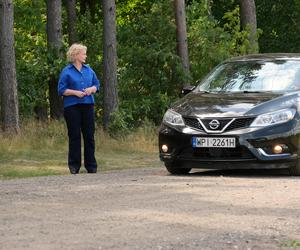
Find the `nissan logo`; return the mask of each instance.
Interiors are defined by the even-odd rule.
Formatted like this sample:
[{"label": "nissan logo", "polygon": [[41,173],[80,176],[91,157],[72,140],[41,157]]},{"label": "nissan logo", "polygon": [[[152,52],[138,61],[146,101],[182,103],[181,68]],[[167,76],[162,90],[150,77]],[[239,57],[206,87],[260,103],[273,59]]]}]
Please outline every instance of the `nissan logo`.
[{"label": "nissan logo", "polygon": [[220,126],[220,122],[217,120],[213,120],[209,123],[209,127],[214,130],[218,128]]}]

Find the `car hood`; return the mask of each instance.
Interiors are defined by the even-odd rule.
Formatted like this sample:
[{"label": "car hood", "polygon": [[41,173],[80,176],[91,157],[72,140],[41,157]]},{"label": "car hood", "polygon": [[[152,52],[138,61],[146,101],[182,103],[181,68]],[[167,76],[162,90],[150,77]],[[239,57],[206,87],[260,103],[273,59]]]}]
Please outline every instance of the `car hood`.
[{"label": "car hood", "polygon": [[295,105],[296,101],[299,97],[298,93],[282,94],[273,93],[269,92],[265,93],[199,93],[191,92],[191,93],[177,101],[172,107],[173,110],[184,116],[209,117],[223,117],[252,116],[281,109],[290,107]]}]

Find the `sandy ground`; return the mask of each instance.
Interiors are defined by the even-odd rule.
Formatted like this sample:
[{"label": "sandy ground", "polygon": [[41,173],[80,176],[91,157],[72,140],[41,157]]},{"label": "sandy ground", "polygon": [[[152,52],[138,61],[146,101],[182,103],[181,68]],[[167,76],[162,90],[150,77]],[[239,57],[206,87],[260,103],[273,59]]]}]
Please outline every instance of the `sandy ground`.
[{"label": "sandy ground", "polygon": [[196,172],[186,176],[171,176],[162,168],[152,168],[150,169],[136,169],[94,174],[82,174],[74,176],[58,176],[0,181],[0,249],[60,249],[171,249],[300,249],[300,178],[287,176],[282,172],[236,171],[226,172],[222,171]]}]

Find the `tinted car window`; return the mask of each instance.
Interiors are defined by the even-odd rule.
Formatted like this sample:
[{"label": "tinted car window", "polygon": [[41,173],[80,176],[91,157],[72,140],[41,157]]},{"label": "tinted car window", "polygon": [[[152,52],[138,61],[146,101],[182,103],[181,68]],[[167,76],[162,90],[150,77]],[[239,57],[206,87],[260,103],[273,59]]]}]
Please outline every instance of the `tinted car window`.
[{"label": "tinted car window", "polygon": [[215,69],[212,74],[207,77],[197,88],[199,91],[220,92],[240,92],[246,91],[257,92],[255,91],[263,92],[267,91],[278,92],[294,91],[300,89],[300,62],[291,60],[278,60],[276,61],[272,61],[232,62],[222,64]]}]

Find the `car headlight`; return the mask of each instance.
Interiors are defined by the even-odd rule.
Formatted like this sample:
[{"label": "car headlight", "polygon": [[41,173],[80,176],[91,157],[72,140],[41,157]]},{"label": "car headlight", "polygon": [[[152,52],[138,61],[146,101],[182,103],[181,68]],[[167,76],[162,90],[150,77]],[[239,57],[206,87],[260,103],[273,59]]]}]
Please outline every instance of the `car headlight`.
[{"label": "car headlight", "polygon": [[184,122],[181,115],[178,113],[172,110],[167,110],[167,112],[165,114],[163,118],[163,122],[167,123],[168,124],[179,126],[183,126],[184,124]]},{"label": "car headlight", "polygon": [[292,119],[293,119],[294,115],[295,115],[296,111],[295,109],[284,109],[282,110],[281,110],[264,114],[260,115],[254,120],[250,126],[251,127],[260,127],[284,123]]}]

